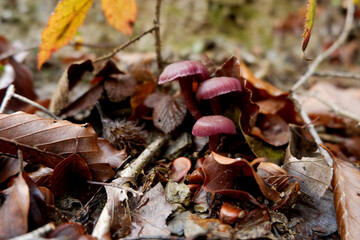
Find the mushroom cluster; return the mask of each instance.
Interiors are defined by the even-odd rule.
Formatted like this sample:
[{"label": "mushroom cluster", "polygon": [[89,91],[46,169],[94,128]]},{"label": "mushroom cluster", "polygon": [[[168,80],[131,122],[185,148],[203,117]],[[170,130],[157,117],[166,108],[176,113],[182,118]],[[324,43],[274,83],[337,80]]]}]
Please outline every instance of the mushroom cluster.
[{"label": "mushroom cluster", "polygon": [[[158,84],[161,85],[168,82],[177,80],[179,82],[182,94],[184,98],[187,108],[191,114],[197,121],[193,126],[192,133],[194,136],[209,137],[209,151],[216,151],[219,137],[220,134],[236,134],[236,129],[235,124],[229,118],[222,116],[223,110],[221,104],[221,96],[233,92],[242,92],[242,85],[238,79],[230,77],[216,77],[210,78],[210,75],[206,68],[201,62],[195,61],[183,61],[168,65],[161,74],[159,78]],[[214,115],[204,116],[201,110],[201,104],[206,101],[209,102]],[[198,86],[195,93],[193,87],[194,83]]]}]

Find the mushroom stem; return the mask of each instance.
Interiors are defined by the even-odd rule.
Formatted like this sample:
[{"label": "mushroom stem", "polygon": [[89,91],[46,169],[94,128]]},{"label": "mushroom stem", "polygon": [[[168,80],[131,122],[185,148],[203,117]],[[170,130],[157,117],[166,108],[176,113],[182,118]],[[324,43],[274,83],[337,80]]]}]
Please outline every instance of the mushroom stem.
[{"label": "mushroom stem", "polygon": [[185,103],[187,107],[187,108],[191,114],[196,120],[202,117],[203,116],[196,103],[195,95],[192,91],[192,81],[187,81],[180,79],[179,82],[183,97],[184,97]]},{"label": "mushroom stem", "polygon": [[222,107],[220,102],[220,98],[221,97],[217,96],[215,97],[211,99],[210,98],[210,103],[212,110],[215,116],[216,115],[221,115],[222,113]]},{"label": "mushroom stem", "polygon": [[213,135],[209,136],[209,152],[211,153],[212,151],[216,152],[217,148],[218,138],[219,138],[219,134],[215,134],[217,135]]}]

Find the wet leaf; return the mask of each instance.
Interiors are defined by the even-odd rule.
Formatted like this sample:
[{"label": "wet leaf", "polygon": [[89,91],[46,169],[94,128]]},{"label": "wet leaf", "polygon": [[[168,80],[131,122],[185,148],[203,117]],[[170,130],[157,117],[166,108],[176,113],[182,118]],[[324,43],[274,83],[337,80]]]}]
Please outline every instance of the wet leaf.
[{"label": "wet leaf", "polygon": [[154,125],[165,133],[168,133],[174,130],[178,126],[182,123],[186,115],[187,110],[185,102],[182,97],[174,97],[161,93],[156,93],[149,95],[144,104],[148,106],[154,108],[153,113],[153,121]]},{"label": "wet leaf", "polygon": [[19,169],[20,164],[18,158],[12,158],[4,156],[1,156],[0,159],[0,183],[4,182],[6,180],[10,177],[15,175],[16,174],[20,171],[20,167]]},{"label": "wet leaf", "polygon": [[312,30],[314,23],[315,16],[316,10],[317,0],[308,0],[307,3],[306,16],[305,18],[304,31],[302,35],[303,39],[302,44],[302,51],[304,52],[306,49],[310,39]]},{"label": "wet leaf", "polygon": [[203,186],[205,191],[214,192],[240,199],[244,201],[248,201],[258,206],[262,206],[255,199],[252,194],[259,194],[259,190],[268,199],[276,202],[280,200],[279,193],[267,186],[261,178],[254,170],[248,161],[244,159],[235,159],[224,157],[213,152],[205,159],[203,169],[205,176],[205,178]]},{"label": "wet leaf", "polygon": [[73,123],[66,121],[56,121],[49,119],[43,119],[35,115],[18,112],[10,115],[6,114],[0,114],[0,151],[12,154],[16,154],[18,149],[22,149],[25,159],[42,164],[53,169],[65,158],[74,153],[77,153],[86,160],[87,164],[92,171],[93,179],[99,181],[103,181],[112,177],[114,173],[109,164],[109,159],[108,152],[104,152],[99,148],[97,136],[92,127],[87,124],[82,125]]},{"label": "wet leaf", "polygon": [[334,188],[334,198],[338,228],[338,231],[342,239],[355,239],[359,236],[360,232],[360,171],[351,164],[335,157],[334,164],[334,176],[332,184]]},{"label": "wet leaf", "polygon": [[191,167],[191,160],[185,157],[181,157],[174,160],[173,161],[170,166],[170,170],[169,179],[173,180],[175,182],[182,182],[184,181],[187,174]]},{"label": "wet leaf", "polygon": [[109,24],[119,31],[127,35],[132,35],[132,27],[135,21],[138,9],[137,10],[137,5],[135,0],[101,0],[102,9]]},{"label": "wet leaf", "polygon": [[67,44],[75,35],[78,29],[82,24],[86,16],[88,11],[92,5],[93,0],[61,0],[58,4],[54,12],[50,17],[48,21],[47,27],[43,30],[41,38],[41,43],[39,48],[38,59],[38,69],[40,69],[43,63],[56,51],[60,48]]},{"label": "wet leaf", "polygon": [[292,175],[297,176],[303,180],[303,182],[300,182],[300,188],[302,192],[310,196],[318,199],[324,194],[326,190],[330,185],[333,173],[332,168],[328,166],[324,158],[317,150],[317,144],[307,139],[304,134],[302,128],[293,125],[290,126],[291,132],[291,138],[287,149],[285,158],[284,163],[284,168],[288,173]]},{"label": "wet leaf", "polygon": [[[142,200],[147,202],[134,211],[131,233],[130,237],[153,236],[169,236],[171,233],[166,224],[167,217],[172,213],[173,206],[165,200],[165,192],[160,182],[157,185],[147,192],[145,194],[142,198]],[[161,208],[158,207],[161,206]]]},{"label": "wet leaf", "polygon": [[0,238],[5,239],[15,237],[19,235],[25,234],[28,230],[28,217],[30,205],[30,193],[29,188],[24,179],[22,174],[19,174],[15,184],[10,195],[6,200],[2,206],[0,210]]}]

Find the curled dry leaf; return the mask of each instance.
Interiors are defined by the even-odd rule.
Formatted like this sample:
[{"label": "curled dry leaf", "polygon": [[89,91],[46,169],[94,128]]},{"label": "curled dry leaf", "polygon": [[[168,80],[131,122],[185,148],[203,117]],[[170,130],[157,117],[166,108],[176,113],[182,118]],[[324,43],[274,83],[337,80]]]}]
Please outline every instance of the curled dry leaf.
[{"label": "curled dry leaf", "polygon": [[61,112],[65,107],[68,103],[69,92],[81,79],[84,73],[88,71],[92,73],[93,69],[92,60],[87,60],[83,62],[70,65],[68,69],[64,71],[59,81],[56,89],[54,93],[49,107],[50,111],[51,111],[57,115],[61,113]]},{"label": "curled dry leaf", "polygon": [[334,166],[334,177],[332,183],[334,190],[334,199],[338,229],[339,234],[340,232],[341,239],[357,239],[360,233],[360,196],[359,198],[360,190],[360,171],[351,164],[335,157]]},{"label": "curled dry leaf", "polygon": [[170,166],[170,170],[169,179],[173,180],[175,182],[183,182],[185,179],[187,175],[187,174],[191,167],[191,160],[185,157],[181,157],[174,160],[173,161]]},{"label": "curled dry leaf", "polygon": [[203,169],[205,176],[205,180],[203,186],[205,191],[214,192],[240,199],[244,201],[248,201],[258,206],[263,207],[252,195],[261,192],[266,198],[277,203],[280,199],[279,193],[275,190],[270,188],[254,170],[248,161],[244,159],[237,160],[237,159],[228,158],[212,152],[206,159],[204,163]]},{"label": "curled dry leaf", "polygon": [[284,169],[290,174],[298,177],[302,179],[300,183],[300,188],[303,193],[315,198],[319,198],[323,195],[330,184],[333,174],[332,168],[328,166],[324,158],[317,150],[317,144],[305,138],[303,129],[294,125],[290,125],[291,135],[284,162]]},{"label": "curled dry leaf", "polygon": [[73,123],[66,121],[56,121],[49,119],[43,119],[35,115],[27,114],[22,112],[18,112],[10,115],[6,114],[0,114],[0,151],[12,154],[16,154],[18,149],[22,150],[25,159],[42,164],[53,169],[65,158],[74,153],[78,153],[81,157],[85,159],[87,164],[92,172],[93,179],[99,181],[104,181],[112,177],[114,173],[109,164],[109,157],[112,157],[108,151],[103,151],[99,148],[97,135],[91,126],[87,124],[82,125]]},{"label": "curled dry leaf", "polygon": [[10,195],[7,199],[2,206],[0,210],[0,239],[6,239],[18,236],[24,234],[28,231],[28,217],[30,206],[30,193],[28,185],[24,179],[23,174],[19,174],[15,184]]},{"label": "curled dry leaf", "polygon": [[312,28],[313,28],[316,10],[317,0],[308,0],[307,3],[306,15],[305,19],[304,30],[302,37],[303,37],[302,46],[302,51],[304,52],[306,49],[310,39],[311,35]]},{"label": "curled dry leaf", "polygon": [[165,133],[168,133],[174,130],[178,126],[182,123],[186,115],[187,110],[185,102],[182,97],[175,97],[161,93],[155,93],[150,95],[149,95],[145,102],[145,105],[154,108],[153,113],[153,121],[154,125]]},{"label": "curled dry leaf", "polygon": [[81,236],[86,235],[84,228],[79,224],[77,223],[66,223],[59,226],[46,237],[53,238],[62,238],[62,237],[66,239],[80,239]]}]

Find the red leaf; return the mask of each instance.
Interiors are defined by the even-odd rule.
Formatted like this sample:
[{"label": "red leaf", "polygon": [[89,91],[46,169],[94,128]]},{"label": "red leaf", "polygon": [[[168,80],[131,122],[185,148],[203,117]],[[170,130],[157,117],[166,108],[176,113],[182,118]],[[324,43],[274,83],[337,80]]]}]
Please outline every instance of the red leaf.
[{"label": "red leaf", "polygon": [[170,166],[170,170],[169,179],[173,180],[175,182],[182,182],[184,181],[187,174],[191,167],[191,160],[185,157],[181,157],[174,160],[173,161]]}]

